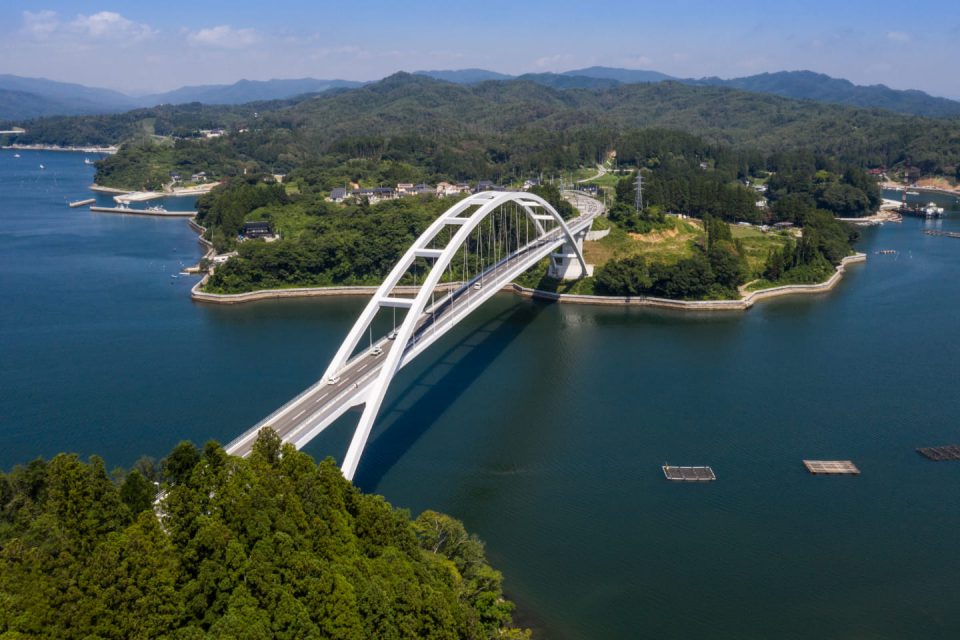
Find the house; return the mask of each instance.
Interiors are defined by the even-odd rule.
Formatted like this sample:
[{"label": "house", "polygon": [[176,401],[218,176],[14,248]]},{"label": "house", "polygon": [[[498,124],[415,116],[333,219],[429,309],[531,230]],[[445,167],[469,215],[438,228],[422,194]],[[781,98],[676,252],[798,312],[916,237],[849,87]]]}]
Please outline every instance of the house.
[{"label": "house", "polygon": [[274,237],[274,232],[271,223],[267,221],[249,221],[244,223],[241,234],[244,239],[257,239],[259,238],[266,239]]},{"label": "house", "polygon": [[413,183],[398,183],[396,186],[396,190],[399,195],[406,195],[412,192],[414,188]]},{"label": "house", "polygon": [[527,179],[523,184],[523,189],[528,190],[533,187],[540,185],[540,179]]},{"label": "house", "polygon": [[183,180],[182,179],[180,175],[176,173],[171,173],[170,176],[172,182],[175,183],[179,183]]},{"label": "house", "polygon": [[285,178],[285,174],[273,174],[273,178],[276,183],[278,184],[282,184]]},{"label": "house", "polygon": [[413,191],[416,195],[436,195],[436,188],[425,183],[421,183],[414,186]]},{"label": "house", "polygon": [[759,193],[766,193],[768,189],[767,185],[766,185],[760,184],[762,185],[758,185],[754,186],[754,190],[758,192]]},{"label": "house", "polygon": [[765,199],[761,199],[756,201],[755,206],[760,209],[766,209],[768,205],[768,201]]},{"label": "house", "polygon": [[196,173],[191,176],[191,180],[194,182],[205,182],[207,179],[207,174],[204,170],[200,172]]},{"label": "house", "polygon": [[506,189],[502,186],[496,184],[489,180],[481,180],[478,184],[474,191],[474,192],[491,191],[503,191]]},{"label": "house", "polygon": [[791,222],[778,222],[773,225],[773,227],[778,230],[783,230],[792,228],[795,225]]},{"label": "house", "polygon": [[885,169],[883,168],[876,168],[868,170],[868,174],[874,176],[881,176],[885,173]]},{"label": "house", "polygon": [[238,255],[238,251],[234,251],[226,253],[216,255],[212,257],[212,262],[216,264],[221,264],[226,263],[229,259]]},{"label": "house", "polygon": [[336,188],[332,190],[331,189],[329,197],[326,199],[333,202],[338,203],[342,203],[347,196],[347,192],[345,188]]},{"label": "house", "polygon": [[378,188],[364,188],[354,189],[351,193],[352,196],[356,198],[367,198],[370,203],[373,204],[382,200],[393,199],[396,197],[395,191],[391,188],[382,187]]},{"label": "house", "polygon": [[447,182],[440,182],[436,187],[435,192],[438,197],[454,196],[463,193],[468,193],[472,190],[469,185],[465,183],[461,183],[455,184]]}]

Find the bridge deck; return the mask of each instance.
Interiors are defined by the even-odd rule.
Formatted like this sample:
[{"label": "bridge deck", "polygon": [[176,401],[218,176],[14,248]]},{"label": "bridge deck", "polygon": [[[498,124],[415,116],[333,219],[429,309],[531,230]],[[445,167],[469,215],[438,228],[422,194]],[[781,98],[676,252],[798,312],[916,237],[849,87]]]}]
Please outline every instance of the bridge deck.
[{"label": "bridge deck", "polygon": [[[389,352],[397,347],[395,340],[383,338],[374,345],[380,349],[366,349],[353,357],[330,381],[321,379],[275,412],[228,444],[225,450],[234,455],[248,456],[260,427],[269,426],[275,430],[284,442],[291,442],[299,448],[350,408],[364,402],[364,398]],[[462,317],[564,242],[564,236],[554,231],[498,263],[438,301],[419,318],[413,336],[405,346],[401,367],[443,335]],[[587,202],[577,203],[587,213],[567,222],[572,231],[582,231],[602,209],[595,200],[583,197]]]}]

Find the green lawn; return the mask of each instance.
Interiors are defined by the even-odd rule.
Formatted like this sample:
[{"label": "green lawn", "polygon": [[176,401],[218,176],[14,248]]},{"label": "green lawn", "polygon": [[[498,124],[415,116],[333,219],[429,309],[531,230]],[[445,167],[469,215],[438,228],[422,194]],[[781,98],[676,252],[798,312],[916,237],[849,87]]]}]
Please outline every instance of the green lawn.
[{"label": "green lawn", "polygon": [[[584,253],[588,262],[598,268],[613,259],[621,259],[637,255],[644,255],[649,262],[674,263],[693,254],[695,247],[705,239],[702,224],[699,220],[667,217],[664,228],[645,234],[628,233],[605,219],[602,224],[612,227],[610,234],[598,241],[584,243]],[[753,277],[757,277],[762,272],[771,251],[782,247],[792,236],[790,231],[765,233],[754,227],[730,225],[733,236],[742,246]]]},{"label": "green lawn", "polygon": [[792,236],[790,231],[770,232],[765,233],[754,227],[747,227],[736,225],[731,225],[732,236],[740,242],[743,248],[752,273],[756,275],[760,274],[764,268],[771,250],[780,248],[785,245]]}]

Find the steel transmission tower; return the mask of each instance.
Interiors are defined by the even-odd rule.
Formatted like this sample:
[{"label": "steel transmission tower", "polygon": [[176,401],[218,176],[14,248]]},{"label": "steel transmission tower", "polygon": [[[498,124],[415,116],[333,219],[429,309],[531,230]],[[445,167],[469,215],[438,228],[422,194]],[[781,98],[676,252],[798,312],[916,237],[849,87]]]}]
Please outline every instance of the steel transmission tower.
[{"label": "steel transmission tower", "polygon": [[639,214],[643,208],[642,183],[642,173],[638,165],[637,176],[635,181],[636,189],[635,202],[636,212]]}]

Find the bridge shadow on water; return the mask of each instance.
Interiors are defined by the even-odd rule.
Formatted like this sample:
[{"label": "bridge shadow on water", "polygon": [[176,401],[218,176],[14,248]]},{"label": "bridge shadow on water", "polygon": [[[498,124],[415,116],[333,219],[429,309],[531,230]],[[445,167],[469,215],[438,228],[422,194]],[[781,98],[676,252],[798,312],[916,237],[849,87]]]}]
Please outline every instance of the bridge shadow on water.
[{"label": "bridge shadow on water", "polygon": [[514,305],[486,321],[452,344],[441,354],[432,358],[415,379],[403,385],[398,396],[383,408],[377,421],[376,431],[378,435],[368,443],[354,481],[358,486],[366,490],[373,490],[400,459],[460,396],[515,339],[523,327],[529,325],[548,305],[519,299]]}]

